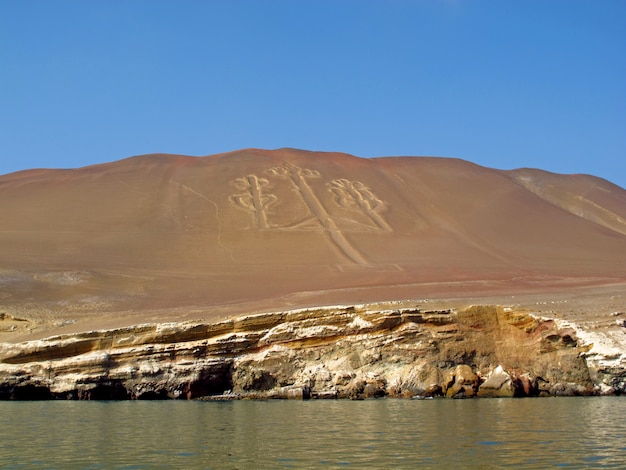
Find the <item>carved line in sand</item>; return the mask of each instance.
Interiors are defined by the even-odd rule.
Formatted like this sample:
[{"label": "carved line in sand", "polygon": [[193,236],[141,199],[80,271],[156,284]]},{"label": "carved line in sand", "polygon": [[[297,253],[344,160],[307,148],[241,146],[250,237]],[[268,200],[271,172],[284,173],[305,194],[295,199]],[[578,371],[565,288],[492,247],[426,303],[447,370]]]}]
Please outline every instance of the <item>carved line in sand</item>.
[{"label": "carved line in sand", "polygon": [[256,226],[261,229],[265,229],[269,227],[267,217],[267,209],[278,200],[274,194],[266,194],[263,188],[270,188],[269,181],[265,178],[258,178],[256,175],[252,174],[235,180],[230,183],[243,193],[230,196],[231,203],[253,213]]},{"label": "carved line in sand", "polygon": [[[268,180],[252,174],[242,178],[238,178],[230,183],[242,193],[229,196],[231,204],[252,213],[256,228],[263,229],[296,230],[312,223],[321,228],[331,241],[351,262],[365,266],[369,264],[363,256],[346,238],[335,220],[328,212],[309,184],[307,180],[321,177],[320,173],[315,170],[301,168],[287,163],[282,166],[269,169],[267,173],[273,176],[288,179],[308,210],[309,215],[288,225],[278,226],[270,223],[268,219],[269,208],[278,201],[277,196],[266,192],[271,186]],[[359,181],[352,181],[345,179],[335,179],[326,185],[339,206],[349,211],[357,211],[362,213],[370,220],[372,225],[366,224],[365,229],[392,232],[392,228],[380,214],[386,208],[386,203],[375,196],[371,189]]]},{"label": "carved line in sand", "polygon": [[346,179],[336,179],[326,184],[331,192],[335,195],[335,199],[340,206],[350,210],[360,210],[367,215],[378,228],[387,232],[392,232],[393,229],[379,213],[385,208],[386,203],[374,195],[370,188],[358,181],[350,181]]},{"label": "carved line in sand", "polygon": [[289,178],[308,208],[317,220],[331,240],[340,250],[345,255],[353,262],[360,265],[367,265],[369,264],[361,254],[350,244],[326,210],[316,195],[307,182],[307,178],[318,178],[322,175],[316,170],[305,169],[289,164],[283,166],[270,169],[268,173],[281,177]]}]

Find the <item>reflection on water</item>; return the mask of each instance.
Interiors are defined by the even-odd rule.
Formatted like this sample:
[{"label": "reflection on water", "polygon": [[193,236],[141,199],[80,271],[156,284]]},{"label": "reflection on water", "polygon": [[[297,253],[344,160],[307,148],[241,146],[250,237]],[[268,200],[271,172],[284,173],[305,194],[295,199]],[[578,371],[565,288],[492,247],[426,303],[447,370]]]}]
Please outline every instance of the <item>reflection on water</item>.
[{"label": "reflection on water", "polygon": [[442,400],[301,401],[167,402],[0,402],[0,468],[194,468],[237,469],[262,468],[470,468],[544,468],[549,467],[626,468],[626,399],[617,397],[581,398]]}]

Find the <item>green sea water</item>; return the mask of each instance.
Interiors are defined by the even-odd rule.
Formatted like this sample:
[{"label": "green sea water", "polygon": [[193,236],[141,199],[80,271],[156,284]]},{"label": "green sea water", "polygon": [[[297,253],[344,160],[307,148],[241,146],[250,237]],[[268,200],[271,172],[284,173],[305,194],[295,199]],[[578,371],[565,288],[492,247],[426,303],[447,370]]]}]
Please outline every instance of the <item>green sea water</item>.
[{"label": "green sea water", "polygon": [[127,469],[160,468],[254,469],[307,468],[411,469],[420,468],[626,468],[626,397],[529,399],[419,400],[386,399],[359,401],[243,401],[221,402],[180,401],[74,402],[0,402],[0,468],[122,468]]}]

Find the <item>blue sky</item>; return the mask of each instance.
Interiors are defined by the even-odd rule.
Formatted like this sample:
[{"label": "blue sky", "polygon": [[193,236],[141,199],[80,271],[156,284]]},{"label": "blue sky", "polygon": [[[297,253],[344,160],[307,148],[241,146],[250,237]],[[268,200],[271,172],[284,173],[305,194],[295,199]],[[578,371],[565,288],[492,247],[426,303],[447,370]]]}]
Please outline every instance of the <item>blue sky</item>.
[{"label": "blue sky", "polygon": [[626,187],[626,0],[285,0],[229,1],[91,0],[0,0],[0,174],[36,167],[71,168],[155,152],[205,155],[249,147],[272,148],[288,147],[345,152],[365,157],[392,155],[432,155],[456,157],[494,168],[535,167],[562,173],[591,173]]}]

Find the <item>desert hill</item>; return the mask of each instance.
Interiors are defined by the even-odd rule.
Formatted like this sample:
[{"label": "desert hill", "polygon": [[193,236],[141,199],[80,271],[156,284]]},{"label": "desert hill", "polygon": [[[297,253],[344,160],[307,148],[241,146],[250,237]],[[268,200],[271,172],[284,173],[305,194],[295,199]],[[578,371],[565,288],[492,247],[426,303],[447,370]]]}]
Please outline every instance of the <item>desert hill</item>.
[{"label": "desert hill", "polygon": [[0,176],[0,311],[15,317],[60,324],[88,319],[106,324],[209,317],[260,309],[415,298],[538,291],[564,286],[618,283],[626,280],[626,190],[589,175],[561,175],[528,169],[510,171],[494,170],[456,159],[425,157],[391,157],[364,159],[344,154],[311,152],[291,149],[269,150],[248,149],[212,156],[144,155],[110,163],[69,170],[31,170]]}]

